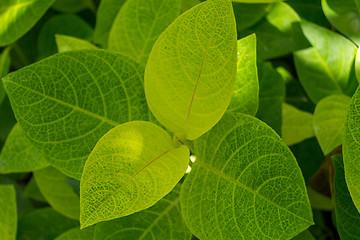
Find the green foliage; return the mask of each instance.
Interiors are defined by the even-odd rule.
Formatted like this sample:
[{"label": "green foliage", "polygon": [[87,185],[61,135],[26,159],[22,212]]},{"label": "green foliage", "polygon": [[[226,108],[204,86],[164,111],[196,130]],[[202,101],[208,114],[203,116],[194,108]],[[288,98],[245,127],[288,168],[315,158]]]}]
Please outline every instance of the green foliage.
[{"label": "green foliage", "polygon": [[[276,133],[264,123],[250,116],[239,114],[226,114],[214,128],[195,142],[196,161],[191,172],[185,181],[181,190],[181,202],[184,218],[191,232],[201,239],[289,239],[313,224],[311,210],[303,178],[295,159],[291,152]],[[292,222],[291,229],[284,227],[283,222]],[[250,221],[255,223],[249,226]],[[236,158],[239,161],[231,161]]]},{"label": "green foliage", "polygon": [[63,12],[72,13],[80,11],[84,9],[84,8],[88,8],[93,9],[94,7],[94,5],[92,1],[90,0],[56,0],[54,4],[53,3],[52,8],[58,11]]},{"label": "green foliage", "polygon": [[163,33],[155,43],[146,66],[145,79],[145,89],[147,101],[152,112],[160,123],[176,134],[179,138],[193,140],[205,133],[220,120],[230,102],[236,76],[236,34],[235,21],[230,1],[214,0],[199,4],[176,19]]},{"label": "green foliage", "polygon": [[[10,52],[10,47],[4,49],[0,56],[0,78],[4,77],[8,72],[9,71],[10,63],[10,58],[9,54]],[[0,106],[4,99],[6,94],[4,89],[3,86],[2,82],[0,82]]]},{"label": "green foliage", "polygon": [[55,35],[56,42],[57,46],[58,52],[62,52],[74,50],[92,49],[96,49],[98,48],[89,42],[78,38],[64,35]]},{"label": "green foliage", "polygon": [[82,240],[93,239],[94,235],[94,231],[95,229],[94,227],[90,227],[85,229],[80,230],[79,227],[77,227],[67,231],[56,238],[55,240]]},{"label": "green foliage", "polygon": [[0,236],[5,240],[16,240],[17,222],[17,211],[15,191],[14,187],[9,185],[0,185]]}]

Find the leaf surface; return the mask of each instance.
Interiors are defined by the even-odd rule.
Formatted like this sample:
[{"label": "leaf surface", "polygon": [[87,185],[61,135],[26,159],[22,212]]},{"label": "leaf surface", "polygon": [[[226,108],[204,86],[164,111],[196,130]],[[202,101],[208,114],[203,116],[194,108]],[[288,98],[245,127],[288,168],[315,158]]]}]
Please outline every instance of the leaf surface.
[{"label": "leaf surface", "polygon": [[85,40],[74,37],[64,35],[56,34],[55,36],[57,48],[58,48],[58,52],[62,52],[75,50],[92,49],[97,49],[97,47]]},{"label": "leaf surface", "polygon": [[288,1],[288,4],[298,13],[300,17],[308,21],[310,21],[317,24],[321,26],[327,27],[329,23],[328,22],[323,12],[321,4],[321,0],[298,0],[296,1]]},{"label": "leaf surface", "polygon": [[358,48],[356,56],[355,64],[355,68],[356,76],[359,83],[360,81],[360,48]]},{"label": "leaf surface", "polygon": [[286,0],[232,0],[233,2],[246,3],[271,3],[284,1]]},{"label": "leaf surface", "polygon": [[295,237],[291,239],[293,240],[316,240],[313,236],[309,230],[306,230],[304,231]]},{"label": "leaf surface", "polygon": [[188,166],[189,160],[189,149],[183,145],[176,147],[167,132],[153,123],[139,121],[135,121],[120,125],[114,128],[101,138],[95,147],[88,159],[85,166],[80,185],[80,217],[81,229],[101,221],[109,220],[129,215],[147,208],[153,205],[171,191],[184,174]]},{"label": "leaf surface", "polygon": [[95,226],[84,229],[81,229],[78,227],[71,229],[62,234],[55,239],[56,240],[94,240]]},{"label": "leaf surface", "polygon": [[236,77],[236,34],[235,21],[231,4],[229,0],[210,0],[198,5],[181,15],[166,29],[156,42],[151,53],[146,67],[145,78],[145,92],[150,109],[159,122],[176,134],[179,138],[192,140],[198,138],[216,124],[221,118],[230,102]]},{"label": "leaf surface", "polygon": [[30,181],[27,184],[24,190],[24,197],[33,199],[37,201],[47,203],[47,201],[41,192],[40,193],[39,187],[38,187],[34,177],[32,177]]},{"label": "leaf surface", "polygon": [[[9,46],[7,49],[6,47],[0,55],[0,79],[5,76],[8,72],[10,67],[10,52],[11,48]],[[3,101],[5,97],[6,94],[4,88],[3,89],[3,84],[4,83],[0,82],[0,106]]]},{"label": "leaf surface", "polygon": [[155,42],[160,35],[176,18],[180,14],[181,0],[128,0],[121,8],[112,26],[109,36],[109,49],[113,50],[133,58],[138,62],[145,66],[152,48]]},{"label": "leaf surface", "polygon": [[14,111],[20,124],[35,145],[45,153],[49,162],[64,173],[76,179],[80,179],[86,159],[97,142],[105,133],[118,124],[133,120],[148,120],[150,114],[145,99],[143,87],[143,69],[133,61],[121,55],[100,50],[81,50],[76,51],[60,53],[10,74],[3,79],[5,88],[11,100]]},{"label": "leaf surface", "polygon": [[186,178],[181,190],[181,203],[184,219],[192,233],[201,239],[290,239],[313,224],[311,210],[303,178],[299,167],[292,153],[276,133],[264,123],[251,116],[241,114],[227,113],[223,118],[212,130],[194,142],[195,148],[196,160],[190,173]]},{"label": "leaf surface", "polygon": [[11,185],[0,185],[0,235],[2,239],[7,240],[15,240],[16,238],[17,226],[17,210],[16,199],[15,188]]},{"label": "leaf surface", "polygon": [[251,115],[255,115],[257,111],[259,100],[259,85],[257,72],[256,51],[256,36],[253,34],[238,41],[237,66],[237,74],[236,81],[232,98],[227,110],[239,112]]},{"label": "leaf surface", "polygon": [[30,172],[36,170],[49,166],[49,163],[42,153],[38,151],[38,150],[28,138],[23,130],[19,124],[16,124],[10,133],[6,140],[5,144],[2,149],[0,156],[0,172],[3,173],[26,172]]},{"label": "leaf surface", "polygon": [[[150,208],[126,217],[121,218],[110,221],[100,223],[96,226],[94,240],[126,240],[130,239],[137,240],[147,239],[166,240],[190,240],[192,235],[187,228],[182,218],[180,206],[180,185],[177,185],[171,192],[153,206]],[[108,235],[112,232],[111,236]]]},{"label": "leaf surface", "polygon": [[34,172],[34,176],[37,184],[41,192],[50,205],[57,211],[67,217],[73,219],[79,219],[80,207],[80,201],[79,196],[74,191],[72,187],[67,184],[67,176],[52,167],[48,167]]},{"label": "leaf surface", "polygon": [[321,100],[316,106],[314,113],[314,120],[313,122],[315,135],[322,149],[325,156],[332,151],[336,147],[343,143],[344,130],[345,126],[347,111],[350,104],[350,97],[343,95],[332,95]]},{"label": "leaf surface", "polygon": [[22,36],[34,26],[35,24],[52,4],[56,0],[2,0],[0,8],[0,47],[8,45],[14,42]]},{"label": "leaf surface", "polygon": [[95,10],[94,7],[92,0],[56,0],[54,4],[53,3],[52,8],[58,11],[68,13],[73,13],[78,12],[84,9],[85,8],[89,8],[93,10]]}]

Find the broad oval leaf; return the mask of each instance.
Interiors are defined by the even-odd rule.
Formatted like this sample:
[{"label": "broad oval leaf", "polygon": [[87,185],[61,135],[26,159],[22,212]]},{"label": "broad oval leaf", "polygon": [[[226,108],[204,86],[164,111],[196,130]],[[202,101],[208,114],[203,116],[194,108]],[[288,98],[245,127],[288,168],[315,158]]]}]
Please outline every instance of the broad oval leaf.
[{"label": "broad oval leaf", "polygon": [[94,240],[95,226],[84,229],[81,229],[78,227],[71,229],[65,232],[56,238],[55,240]]},{"label": "broad oval leaf", "polygon": [[181,0],[128,0],[121,8],[112,26],[109,37],[109,49],[113,50],[133,58],[142,65],[146,65],[151,50],[155,42],[160,35],[176,18],[180,12]]},{"label": "broad oval leaf", "polygon": [[[6,47],[0,55],[0,79],[8,73],[10,66],[10,53],[11,47],[8,47],[7,49]],[[6,94],[4,88],[3,89],[3,84],[4,83],[0,82],[0,106],[3,101],[5,97]]]},{"label": "broad oval leaf", "polygon": [[332,95],[321,100],[316,106],[314,113],[313,125],[315,134],[318,141],[325,156],[329,153],[335,148],[343,143],[343,138],[346,119],[347,111],[350,104],[350,97],[343,95]]},{"label": "broad oval leaf", "polygon": [[17,215],[16,196],[15,189],[13,186],[9,185],[0,185],[0,235],[2,239],[9,240],[16,240],[17,224]]},{"label": "broad oval leaf", "polygon": [[100,50],[81,50],[76,51],[60,53],[10,74],[3,79],[4,85],[12,104],[17,119],[28,136],[35,145],[45,153],[49,162],[64,173],[76,179],[80,179],[86,159],[97,142],[105,133],[118,124],[133,120],[148,120],[150,113],[146,103],[143,87],[143,68],[130,59],[121,55]]},{"label": "broad oval leaf", "polygon": [[80,200],[79,195],[75,193],[74,189],[66,182],[68,177],[52,167],[48,167],[34,172],[34,176],[37,184],[41,192],[49,204],[57,211],[67,217],[73,219],[79,219],[80,207]]},{"label": "broad oval leaf", "polygon": [[210,0],[196,6],[186,12],[176,19],[163,33],[156,42],[149,57],[145,73],[145,92],[150,109],[159,122],[176,134],[179,138],[192,140],[197,138],[206,132],[220,120],[230,102],[236,77],[236,32],[235,21],[230,0]]},{"label": "broad oval leaf", "polygon": [[345,126],[345,130],[343,147],[344,165],[346,182],[351,196],[354,204],[360,213],[360,170],[359,166],[360,158],[360,127],[359,129],[360,121],[360,86],[352,98],[348,112],[346,121]]},{"label": "broad oval leaf", "polygon": [[255,115],[257,111],[259,102],[259,85],[257,72],[256,51],[256,38],[255,34],[249,36],[242,39],[238,40],[237,65],[237,74],[235,86],[231,101],[228,107],[227,111],[234,111],[243,113],[251,115]]},{"label": "broad oval leaf", "polygon": [[23,130],[19,124],[16,124],[13,128],[6,140],[5,144],[2,149],[0,156],[0,172],[3,173],[26,172],[30,172],[49,166],[49,163],[45,157],[38,150],[28,138]]},{"label": "broad oval leaf", "polygon": [[[153,206],[150,208],[123,218],[115,219],[111,221],[104,222],[97,224],[93,240],[129,240],[127,239],[136,240],[146,239],[167,240],[190,240],[192,235],[186,226],[184,220],[183,222],[180,206],[180,185],[177,185],[171,192]],[[112,236],[108,236],[110,232]]]},{"label": "broad oval leaf", "polygon": [[52,4],[56,0],[1,0],[0,19],[0,47],[8,45],[14,42],[22,36],[34,26],[35,24]]},{"label": "broad oval leaf", "polygon": [[97,49],[97,47],[85,40],[69,36],[57,34],[56,33],[55,38],[58,50],[58,52],[62,52],[75,50],[92,49]]},{"label": "broad oval leaf", "polygon": [[107,134],[102,137],[95,147],[87,160],[81,180],[80,187],[80,217],[81,229],[101,221],[109,220],[132,214],[147,208],[153,205],[172,190],[184,174],[188,166],[189,160],[189,149],[183,145],[176,147],[167,132],[153,123],[147,122],[136,121],[123,124],[110,130]]},{"label": "broad oval leaf", "polygon": [[202,240],[225,239],[289,239],[306,229],[313,223],[310,205],[301,171],[292,153],[277,134],[267,125],[253,117],[241,114],[233,114],[227,113],[223,118],[211,131],[194,142],[195,148],[196,160],[190,173],[186,178],[181,190],[181,203],[184,219],[192,233]]}]

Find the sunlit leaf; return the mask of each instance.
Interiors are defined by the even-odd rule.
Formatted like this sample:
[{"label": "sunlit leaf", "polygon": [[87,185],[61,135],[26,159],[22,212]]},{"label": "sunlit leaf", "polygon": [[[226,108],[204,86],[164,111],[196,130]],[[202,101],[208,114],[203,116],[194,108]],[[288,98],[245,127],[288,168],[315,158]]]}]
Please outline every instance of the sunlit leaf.
[{"label": "sunlit leaf", "polygon": [[[0,79],[8,73],[10,66],[10,52],[11,48],[9,47],[5,49],[4,49],[2,53],[0,55]],[[5,92],[5,91],[3,87],[3,83],[1,81],[0,84],[0,106],[6,95]]]},{"label": "sunlit leaf", "polygon": [[58,52],[62,52],[74,50],[93,49],[97,49],[97,47],[85,40],[69,36],[56,34],[55,37],[58,50]]},{"label": "sunlit leaf", "polygon": [[231,98],[236,77],[236,34],[235,21],[230,0],[210,0],[196,6],[180,16],[164,31],[155,44],[150,55],[145,74],[145,88],[146,96],[150,109],[160,123],[175,133],[179,138],[193,140],[205,133],[219,121],[226,110]]},{"label": "sunlit leaf", "polygon": [[162,198],[172,190],[184,174],[188,166],[189,160],[189,149],[183,145],[176,147],[167,132],[154,124],[149,122],[136,121],[123,124],[110,130],[97,144],[87,160],[81,180],[80,189],[80,221],[82,229],[98,222],[126,216],[150,207]]},{"label": "sunlit leaf", "polygon": [[211,131],[194,142],[195,148],[196,161],[192,166],[192,170],[186,178],[181,190],[181,205],[184,218],[191,232],[201,239],[290,239],[313,224],[311,210],[303,178],[299,167],[291,152],[281,139],[272,129],[262,122],[248,115],[227,113],[223,118]]},{"label": "sunlit leaf", "polygon": [[8,240],[16,240],[17,224],[17,212],[16,199],[15,190],[13,186],[9,185],[0,185],[0,233],[1,239]]},{"label": "sunlit leaf", "polygon": [[98,140],[108,131],[116,125],[133,120],[148,120],[150,115],[145,99],[143,87],[143,69],[133,61],[120,55],[99,50],[80,50],[60,53],[10,74],[3,79],[5,88],[10,98],[15,113],[19,122],[33,143],[46,154],[48,161],[63,172],[76,179],[80,179],[85,161]]},{"label": "sunlit leaf", "polygon": [[277,2],[286,1],[284,0],[232,0],[233,2],[248,3],[270,3]]}]

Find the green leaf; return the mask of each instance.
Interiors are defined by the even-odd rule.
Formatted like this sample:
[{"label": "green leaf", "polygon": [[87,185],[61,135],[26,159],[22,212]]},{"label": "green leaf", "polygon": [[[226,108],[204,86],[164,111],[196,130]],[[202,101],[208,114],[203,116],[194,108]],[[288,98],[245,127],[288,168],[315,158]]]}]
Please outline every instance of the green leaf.
[{"label": "green leaf", "polygon": [[3,79],[5,88],[11,100],[13,108],[19,122],[33,143],[46,154],[49,162],[64,173],[76,179],[80,179],[86,159],[97,142],[105,133],[118,124],[133,120],[148,120],[150,113],[147,106],[143,88],[143,69],[133,61],[121,55],[100,50],[80,50],[60,53],[10,74]]},{"label": "green leaf", "polygon": [[52,4],[56,0],[2,0],[0,10],[0,47],[8,45],[14,42],[21,37],[32,28],[35,24]]},{"label": "green leaf", "polygon": [[[11,48],[9,46],[7,49],[6,47],[0,55],[0,79],[8,73],[10,66],[10,52]],[[4,89],[3,86],[2,82],[0,82],[0,106],[3,101],[5,97],[6,94]]]},{"label": "green leaf", "polygon": [[56,34],[55,37],[58,50],[58,52],[62,52],[75,50],[92,49],[97,49],[97,47],[85,40],[69,36]]},{"label": "green leaf", "polygon": [[37,45],[38,53],[40,58],[44,58],[56,53],[57,49],[55,38],[55,34],[60,34],[72,36],[86,40],[91,41],[93,34],[93,30],[90,25],[78,16],[71,14],[64,14],[60,15],[57,15],[49,19],[43,26],[38,36]]},{"label": "green leaf", "polygon": [[184,219],[192,233],[202,240],[212,239],[289,239],[307,228],[313,223],[311,210],[302,174],[294,156],[278,135],[267,125],[255,118],[248,115],[229,113],[210,131],[194,142],[195,148],[196,160],[190,173],[186,178],[181,190],[181,203]]},{"label": "green leaf", "polygon": [[160,35],[176,18],[180,14],[181,0],[128,0],[121,8],[112,26],[109,36],[109,49],[131,57],[143,65],[146,65],[151,50],[155,42]]},{"label": "green leaf", "polygon": [[359,83],[360,81],[360,48],[358,48],[356,56],[355,65],[356,76]]},{"label": "green leaf", "polygon": [[281,135],[284,142],[289,146],[301,142],[306,139],[310,138],[314,136],[313,123],[313,116],[312,114],[298,109],[288,104],[283,104],[282,109],[282,122]]},{"label": "green leaf", "polygon": [[194,7],[180,16],[168,27],[158,39],[153,48],[146,67],[145,76],[145,92],[150,109],[159,122],[176,134],[179,138],[193,140],[199,137],[215,125],[221,118],[230,102],[236,77],[236,32],[235,21],[230,0],[210,0]]},{"label": "green leaf", "polygon": [[270,3],[277,2],[286,1],[284,0],[232,0],[233,2],[248,3]]},{"label": "green leaf", "polygon": [[237,65],[237,74],[235,86],[232,98],[230,103],[228,107],[228,111],[235,111],[255,116],[256,112],[257,112],[259,100],[259,87],[257,71],[256,54],[256,38],[255,34],[249,36],[242,39],[238,40]]},{"label": "green leaf", "polygon": [[[150,208],[126,217],[121,218],[106,222],[103,222],[96,225],[94,240],[126,240],[130,239],[135,240],[145,239],[168,240],[170,239],[175,240],[190,240],[192,235],[187,228],[183,220],[179,201],[180,185],[177,185],[170,193]],[[112,236],[108,236],[110,232]]]},{"label": "green leaf", "polygon": [[182,13],[201,3],[201,1],[199,0],[182,0],[181,9],[181,13]]},{"label": "green leaf", "polygon": [[337,227],[338,232],[342,240],[353,240],[360,239],[360,215],[359,211],[355,207],[349,192],[345,179],[343,160],[341,155],[337,155],[333,157],[333,162],[336,170],[335,174],[334,187],[334,194],[335,208]]},{"label": "green leaf", "polygon": [[0,235],[2,239],[7,240],[15,240],[16,238],[17,226],[17,210],[16,201],[15,188],[11,185],[0,185]]},{"label": "green leaf", "polygon": [[294,1],[288,1],[288,4],[298,13],[300,17],[306,20],[322,26],[327,27],[329,24],[323,12],[321,4],[321,0],[298,0]]},{"label": "green leaf", "polygon": [[280,74],[274,69],[270,63],[258,62],[259,90],[259,104],[258,111],[256,117],[260,119],[266,123],[276,131],[279,135],[281,134],[282,118],[282,105],[284,101],[285,93],[285,85],[283,80]]},{"label": "green leaf", "polygon": [[304,231],[295,237],[291,239],[293,240],[316,240],[313,236],[309,230],[306,230]]},{"label": "green leaf", "polygon": [[67,217],[73,219],[79,219],[80,207],[80,200],[78,195],[74,191],[72,187],[67,184],[67,176],[63,174],[54,168],[49,167],[34,172],[34,176],[37,184],[41,192],[44,196],[50,205],[57,211]]},{"label": "green leaf", "polygon": [[351,77],[351,73],[356,51],[355,45],[342,36],[329,30],[308,22],[302,21],[301,26],[304,34],[312,46],[308,48],[299,50],[294,52],[294,59],[297,73],[300,81],[310,99],[315,103],[319,102],[324,97],[336,94],[352,94],[357,84],[355,77]]},{"label": "green leaf", "polygon": [[5,99],[1,105],[0,106],[0,146],[2,147],[6,140],[8,135],[12,129],[15,124],[16,124],[16,120],[13,113],[10,103],[8,98],[5,98]]},{"label": "green leaf", "polygon": [[110,130],[107,134],[103,136],[97,144],[86,162],[80,185],[80,218],[81,228],[85,228],[98,222],[126,216],[150,207],[172,190],[184,174],[188,166],[189,160],[189,149],[183,145],[176,147],[166,131],[154,124],[149,122],[136,121],[123,124]]},{"label": "green leaf", "polygon": [[307,187],[310,202],[312,209],[316,209],[324,211],[332,211],[333,209],[333,204],[331,198],[320,193],[319,193],[311,188],[309,185],[308,188]]},{"label": "green leaf", "polygon": [[61,12],[72,13],[78,12],[84,9],[85,8],[89,8],[93,10],[94,10],[95,6],[93,4],[92,0],[56,0],[52,7],[54,9]]},{"label": "green leaf", "polygon": [[355,205],[360,213],[360,171],[359,167],[360,155],[360,131],[359,127],[360,123],[360,108],[359,110],[360,102],[360,86],[352,98],[348,112],[345,127],[344,141],[343,145],[344,165],[346,181],[350,194]]},{"label": "green leaf", "polygon": [[19,124],[16,124],[10,133],[1,152],[0,157],[0,172],[3,173],[26,172],[30,172],[36,170],[49,166],[49,163],[45,157],[35,147],[31,142]]},{"label": "green leaf", "polygon": [[274,58],[282,56],[291,53],[293,49],[292,30],[291,29],[292,24],[299,21],[300,19],[296,12],[287,4],[283,2],[280,2],[275,4],[267,14],[264,19],[259,22],[253,26],[239,33],[240,37],[246,36],[250,34],[255,33],[257,37],[258,44],[257,45],[258,55],[258,59],[262,60]]},{"label": "green leaf", "polygon": [[27,197],[35,200],[40,202],[44,202],[47,203],[47,201],[43,195],[40,191],[38,186],[36,182],[34,177],[31,178],[31,179],[26,186],[26,187],[24,190],[24,197]]},{"label": "green leaf", "polygon": [[252,26],[258,22],[270,11],[273,6],[273,4],[258,4],[238,3],[233,3],[234,13],[235,15],[237,31],[241,31],[247,28]]},{"label": "green leaf", "polygon": [[51,240],[55,239],[57,236],[66,231],[77,226],[78,222],[74,220],[69,219],[61,215],[51,208],[41,208],[30,213],[26,215],[19,220],[18,225],[17,240],[27,240],[31,239]]},{"label": "green leaf", "polygon": [[346,96],[342,95],[333,95],[322,99],[316,106],[314,113],[314,119],[313,123],[314,127],[314,132],[324,154],[325,156],[332,151],[336,147],[342,144],[343,142],[344,129],[346,120],[347,111],[350,104],[350,98]]},{"label": "green leaf", "polygon": [[102,0],[97,11],[96,22],[95,28],[94,31],[94,42],[103,46],[103,47],[107,47],[108,43],[108,39],[111,28],[116,17],[123,4],[127,1],[125,0]]},{"label": "green leaf", "polygon": [[80,230],[82,229],[78,227],[71,229],[62,234],[55,239],[56,240],[94,240],[95,226]]},{"label": "green leaf", "polygon": [[322,0],[322,7],[325,14],[330,23],[337,29],[342,33],[347,36],[351,39],[358,44],[360,43],[360,0],[344,0],[340,1],[334,0]]}]

